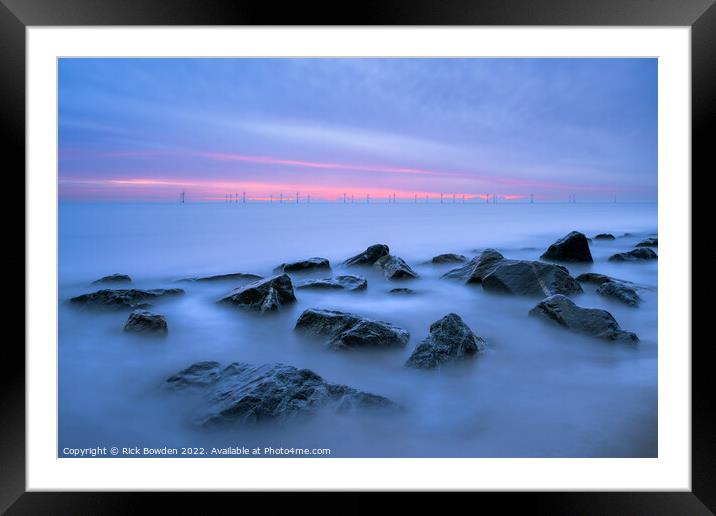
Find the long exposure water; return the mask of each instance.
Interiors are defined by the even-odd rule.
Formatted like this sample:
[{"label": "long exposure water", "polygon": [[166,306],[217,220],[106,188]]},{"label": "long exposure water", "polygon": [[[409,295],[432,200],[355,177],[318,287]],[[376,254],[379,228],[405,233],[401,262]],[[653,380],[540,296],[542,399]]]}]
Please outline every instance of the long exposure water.
[{"label": "long exposure water", "polygon": [[[630,250],[640,239],[657,232],[657,204],[428,204],[256,203],[118,204],[61,203],[59,217],[59,446],[63,447],[118,446],[184,447],[239,446],[331,448],[331,456],[554,457],[651,457],[657,455],[657,262],[617,263],[606,261],[612,253]],[[618,237],[612,241],[592,240],[593,264],[566,264],[572,276],[590,270],[652,287],[641,294],[645,301],[636,309],[596,295],[592,284],[573,299],[578,305],[608,309],[624,329],[638,333],[641,343],[634,347],[581,336],[526,315],[539,299],[501,296],[439,277],[454,266],[425,263],[434,255],[453,251],[471,257],[490,246],[510,258],[537,259],[550,243],[574,229],[591,236],[607,231]],[[388,397],[407,408],[398,414],[337,415],[326,412],[306,422],[206,430],[192,420],[200,400],[161,387],[169,375],[201,360],[260,364],[279,362],[313,370],[331,383],[339,383]],[[277,264],[315,256],[329,258],[334,273],[363,274],[369,281],[365,292],[297,290],[297,302],[274,315],[262,316],[218,305],[215,300],[243,282],[175,283],[180,278],[235,272],[269,275]],[[411,331],[406,349],[380,352],[336,352],[297,336],[292,329],[301,311],[312,307],[336,309],[395,323]],[[183,287],[187,295],[158,301],[153,309],[166,315],[170,332],[165,339],[145,339],[123,333],[127,312],[90,312],[68,307],[67,298],[99,289],[91,281],[114,272],[130,274],[134,288]],[[451,367],[430,371],[407,369],[402,365],[433,322],[454,311],[489,345],[485,353]],[[377,270],[343,269],[340,262],[375,243],[385,243],[420,274],[420,279],[390,283]],[[418,292],[410,297],[387,294],[394,286],[407,286]]]}]

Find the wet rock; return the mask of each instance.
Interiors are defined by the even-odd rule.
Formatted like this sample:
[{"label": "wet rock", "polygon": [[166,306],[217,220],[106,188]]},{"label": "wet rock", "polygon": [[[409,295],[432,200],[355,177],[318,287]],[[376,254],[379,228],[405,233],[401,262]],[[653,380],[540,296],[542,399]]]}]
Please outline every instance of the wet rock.
[{"label": "wet rock", "polygon": [[313,257],[308,259],[290,263],[285,263],[280,265],[274,269],[274,273],[297,272],[310,272],[320,270],[330,270],[330,263],[328,259],[319,257]]},{"label": "wet rock", "polygon": [[114,283],[112,284],[121,283],[131,283],[131,279],[129,275],[115,273],[111,275],[105,276],[99,279],[92,282],[92,284],[101,284]]},{"label": "wet rock", "polygon": [[416,293],[413,289],[407,288],[394,288],[390,290],[389,289],[388,293],[396,295],[412,295]]},{"label": "wet rock", "polygon": [[308,309],[303,312],[296,323],[295,330],[307,334],[325,338],[327,347],[334,350],[377,349],[397,348],[404,347],[409,339],[409,331],[387,322],[373,320],[356,315],[339,311],[318,309]]},{"label": "wet rock", "polygon": [[482,282],[483,289],[491,292],[515,295],[538,296],[549,296],[555,294],[562,294],[569,295],[583,292],[579,283],[570,276],[566,268],[559,265],[549,264],[537,261],[515,260],[505,260],[496,264],[494,268],[483,277]]},{"label": "wet rock", "polygon": [[658,238],[656,237],[650,237],[645,239],[637,244],[636,243],[636,247],[658,247]]},{"label": "wet rock", "polygon": [[83,308],[112,310],[117,309],[136,308],[140,306],[147,306],[145,302],[151,300],[163,297],[181,295],[185,293],[183,289],[175,288],[170,289],[152,289],[148,290],[132,289],[105,289],[90,293],[74,297],[69,300],[72,305]]},{"label": "wet rock", "polygon": [[463,255],[450,253],[438,255],[431,259],[431,261],[434,264],[460,263],[465,262],[469,259]]},{"label": "wet rock", "polygon": [[615,236],[611,234],[607,233],[601,233],[603,234],[599,234],[594,237],[595,240],[615,240]]},{"label": "wet rock", "polygon": [[390,280],[400,280],[417,278],[418,274],[401,258],[389,255],[380,258],[374,263],[374,267],[382,269],[385,277]]},{"label": "wet rock", "polygon": [[367,289],[367,280],[363,277],[351,275],[341,275],[336,277],[302,281],[296,284],[296,289],[330,290],[338,290],[359,291]]},{"label": "wet rock", "polygon": [[577,276],[576,280],[581,283],[587,283],[599,285],[605,282],[614,280],[614,278],[603,274],[588,272],[589,273],[584,273]]},{"label": "wet rock", "polygon": [[529,311],[530,316],[538,317],[557,324],[576,332],[611,341],[622,341],[628,343],[638,343],[638,337],[633,333],[622,330],[612,315],[606,310],[591,308],[581,308],[564,295],[558,294],[546,298]]},{"label": "wet rock", "polygon": [[193,388],[203,392],[206,401],[197,418],[199,425],[208,426],[231,424],[243,425],[267,422],[287,422],[312,416],[323,410],[338,412],[378,409],[397,409],[398,405],[384,397],[357,390],[348,386],[329,383],[313,371],[282,364],[270,364],[258,366],[242,363],[232,363],[222,368],[218,362],[199,362],[165,380],[167,385],[177,390]]},{"label": "wet rock", "polygon": [[389,247],[384,244],[376,244],[368,247],[365,251],[354,256],[348,259],[343,263],[346,265],[372,265],[381,257],[389,255]]},{"label": "wet rock", "polygon": [[629,306],[638,306],[642,300],[635,288],[626,283],[615,281],[605,281],[595,290],[598,295],[615,299]]},{"label": "wet rock", "polygon": [[186,278],[178,281],[187,282],[217,282],[224,281],[247,280],[254,281],[262,279],[262,276],[246,273],[227,273],[229,274],[224,274],[192,278]]},{"label": "wet rock", "polygon": [[230,294],[220,299],[219,302],[231,304],[247,310],[257,311],[264,313],[280,309],[282,305],[294,302],[296,300],[291,279],[287,274],[283,274],[256,281],[244,286],[233,290]]},{"label": "wet rock", "polygon": [[409,367],[422,368],[434,368],[449,362],[473,356],[477,353],[484,350],[486,346],[484,340],[472,332],[458,314],[450,313],[430,326],[429,336],[419,343],[405,365]]},{"label": "wet rock", "polygon": [[124,327],[125,332],[146,334],[165,335],[169,332],[165,316],[141,309],[137,309],[131,313]]},{"label": "wet rock", "polygon": [[627,252],[618,253],[609,257],[609,261],[617,262],[632,261],[643,261],[647,260],[658,259],[658,255],[651,249],[647,247],[640,247]]},{"label": "wet rock", "polygon": [[462,281],[465,283],[481,283],[484,276],[493,270],[497,264],[505,260],[504,256],[494,249],[485,249],[479,256],[475,257],[466,264],[445,273],[442,277],[448,279],[454,279]]},{"label": "wet rock", "polygon": [[542,259],[546,260],[570,262],[592,262],[593,260],[589,247],[589,244],[586,236],[579,232],[573,231],[564,237],[558,240],[549,247],[546,252],[541,255]]}]

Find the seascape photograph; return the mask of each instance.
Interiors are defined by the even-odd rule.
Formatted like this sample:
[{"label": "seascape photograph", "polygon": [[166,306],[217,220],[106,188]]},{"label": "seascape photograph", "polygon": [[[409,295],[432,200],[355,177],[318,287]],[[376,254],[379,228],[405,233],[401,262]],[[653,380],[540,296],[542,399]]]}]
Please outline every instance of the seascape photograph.
[{"label": "seascape photograph", "polygon": [[654,58],[62,58],[58,59],[58,457],[280,458],[637,458],[658,456],[658,60]]}]

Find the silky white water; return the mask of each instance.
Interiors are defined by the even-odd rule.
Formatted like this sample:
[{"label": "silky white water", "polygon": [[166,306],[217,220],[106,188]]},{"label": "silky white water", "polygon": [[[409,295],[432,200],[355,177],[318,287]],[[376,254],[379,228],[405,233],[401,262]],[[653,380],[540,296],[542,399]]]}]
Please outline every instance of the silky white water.
[{"label": "silky white water", "polygon": [[[234,204],[60,204],[59,215],[59,455],[66,447],[213,447],[236,446],[330,448],[330,456],[587,457],[651,457],[657,455],[657,262],[615,263],[606,261],[611,254],[632,249],[638,241],[657,232],[657,204],[424,204],[260,203]],[[617,240],[590,242],[594,264],[566,264],[573,277],[590,270],[651,287],[641,292],[644,302],[636,309],[594,294],[594,285],[583,284],[585,293],[571,297],[579,306],[609,309],[623,329],[637,333],[641,342],[635,347],[581,336],[526,315],[539,299],[491,295],[481,288],[439,278],[456,265],[425,264],[434,255],[453,251],[471,257],[490,246],[509,258],[536,259],[551,243],[574,229],[586,234],[613,233]],[[202,398],[163,389],[165,378],[199,360],[261,364],[278,362],[311,369],[327,380],[391,398],[406,408],[399,414],[336,415],[325,412],[307,422],[207,430],[192,422]],[[269,275],[277,264],[317,256],[329,258],[334,272],[364,275],[368,280],[367,292],[296,290],[297,302],[276,314],[263,316],[218,305],[215,300],[242,282],[176,283],[179,278],[237,272]],[[337,309],[394,323],[411,331],[410,344],[401,351],[340,353],[295,335],[293,327],[302,310],[312,307]],[[122,332],[128,311],[96,312],[75,309],[64,303],[69,297],[107,287],[91,285],[92,280],[113,273],[130,274],[133,288],[182,287],[187,295],[156,301],[152,310],[166,315],[170,334],[164,339],[139,338]],[[453,311],[489,344],[484,355],[435,371],[409,370],[402,365],[433,322]],[[375,243],[385,243],[420,274],[420,279],[392,283],[371,268],[343,268],[340,262]],[[417,294],[398,297],[387,292],[397,286],[413,288]]]}]

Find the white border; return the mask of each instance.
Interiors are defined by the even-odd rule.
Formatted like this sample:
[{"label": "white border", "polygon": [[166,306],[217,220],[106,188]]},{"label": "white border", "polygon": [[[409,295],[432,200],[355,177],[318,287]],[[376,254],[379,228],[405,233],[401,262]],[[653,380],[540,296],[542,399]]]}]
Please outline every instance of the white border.
[{"label": "white border", "polygon": [[[114,28],[32,27],[27,30],[27,451],[27,490],[194,490],[273,489],[610,490],[690,490],[690,261],[690,31],[689,27],[655,28],[496,28]],[[659,57],[659,228],[661,245],[659,263],[659,459],[161,459],[56,459],[56,260],[56,212],[57,56],[336,56],[618,56]]]}]

